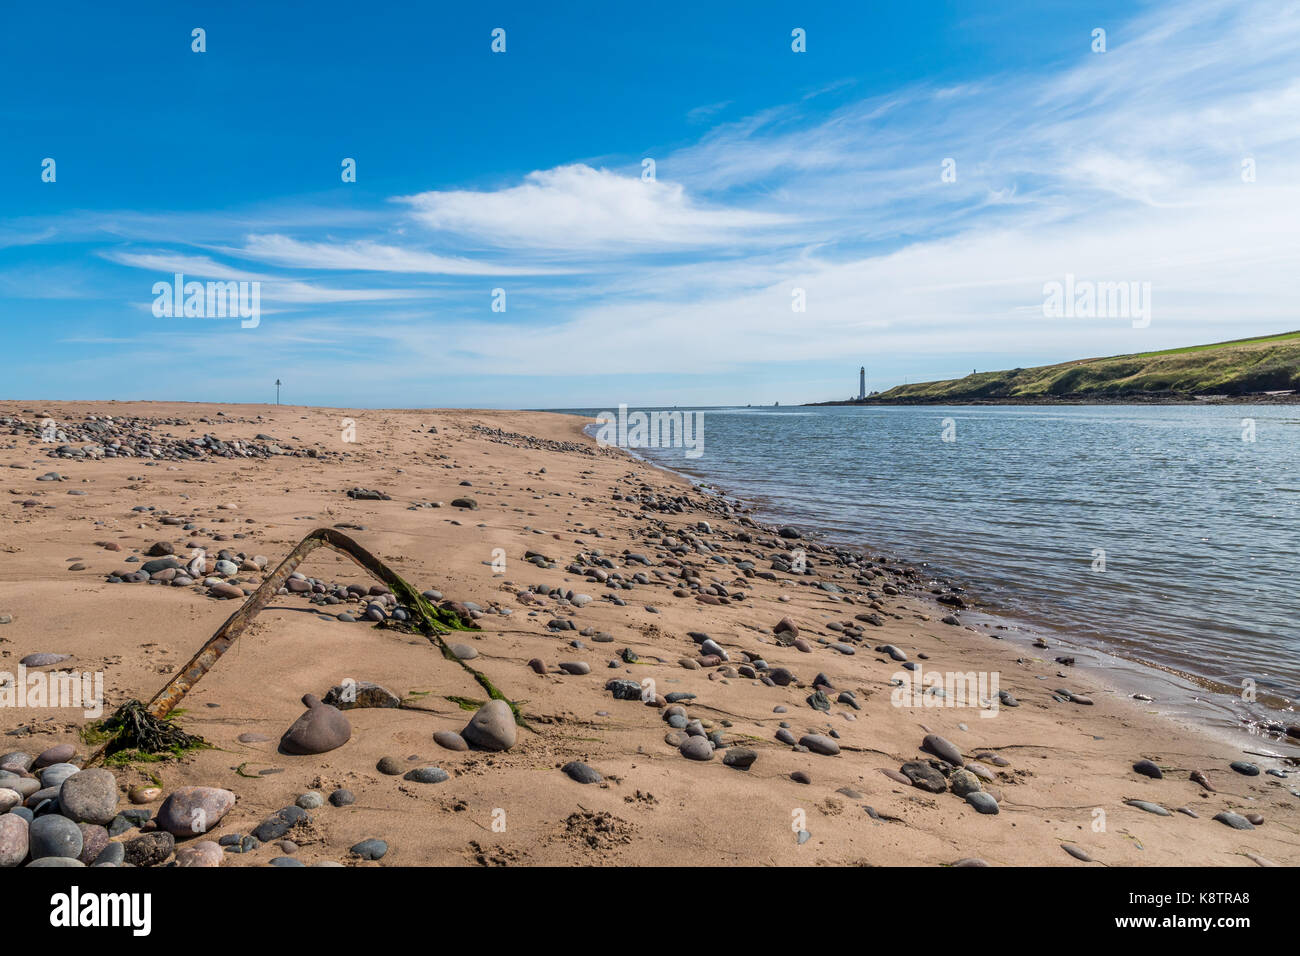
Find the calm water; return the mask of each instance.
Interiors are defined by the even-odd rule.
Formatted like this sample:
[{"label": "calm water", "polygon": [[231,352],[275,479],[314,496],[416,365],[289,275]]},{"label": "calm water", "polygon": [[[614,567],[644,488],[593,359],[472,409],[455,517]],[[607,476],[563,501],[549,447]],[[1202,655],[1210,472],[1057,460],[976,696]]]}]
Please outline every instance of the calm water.
[{"label": "calm water", "polygon": [[[703,456],[687,460],[679,449],[640,449],[638,454],[756,504],[766,517],[822,531],[833,541],[934,566],[1016,621],[1191,678],[1200,689],[1227,692],[1249,677],[1269,708],[1286,708],[1300,697],[1300,631],[1295,624],[1300,557],[1300,409],[1284,406],[1089,406],[1085,407],[739,408],[705,410]],[[1255,422],[1255,442],[1243,441],[1243,418]],[[1246,708],[1227,697],[1216,704],[1237,713]],[[1105,571],[1094,570],[1098,549],[1104,550]],[[943,441],[946,418],[954,441]]]}]

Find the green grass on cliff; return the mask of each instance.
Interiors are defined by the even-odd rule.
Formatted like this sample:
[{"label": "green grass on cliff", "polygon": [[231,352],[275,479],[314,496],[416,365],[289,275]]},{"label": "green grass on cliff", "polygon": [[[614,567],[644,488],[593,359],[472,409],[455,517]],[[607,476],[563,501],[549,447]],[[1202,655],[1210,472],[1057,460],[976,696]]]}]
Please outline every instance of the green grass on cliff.
[{"label": "green grass on cliff", "polygon": [[873,397],[875,402],[930,403],[983,401],[1027,401],[1077,398],[1104,399],[1186,397],[1197,395],[1241,395],[1272,391],[1300,389],[1300,330],[1276,335],[1152,352],[1078,360],[1052,365],[973,374],[959,379],[898,386]]}]

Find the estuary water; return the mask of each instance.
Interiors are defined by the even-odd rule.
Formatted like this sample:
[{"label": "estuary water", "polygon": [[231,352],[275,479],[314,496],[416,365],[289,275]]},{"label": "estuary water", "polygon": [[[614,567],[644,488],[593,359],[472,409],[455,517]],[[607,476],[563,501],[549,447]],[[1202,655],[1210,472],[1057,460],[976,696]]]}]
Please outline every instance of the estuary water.
[{"label": "estuary water", "polygon": [[[1165,693],[1207,702],[1225,724],[1264,714],[1295,724],[1287,712],[1300,697],[1300,629],[1296,624],[1300,555],[1300,407],[1280,405],[784,407],[704,408],[702,454],[688,458],[682,448],[632,448],[636,455],[745,499],[766,518],[821,532],[831,541],[921,564],[967,587],[1001,617],[1099,651],[1099,663],[1126,661],[1153,667],[1174,680]],[[594,416],[617,409],[564,410]]]}]

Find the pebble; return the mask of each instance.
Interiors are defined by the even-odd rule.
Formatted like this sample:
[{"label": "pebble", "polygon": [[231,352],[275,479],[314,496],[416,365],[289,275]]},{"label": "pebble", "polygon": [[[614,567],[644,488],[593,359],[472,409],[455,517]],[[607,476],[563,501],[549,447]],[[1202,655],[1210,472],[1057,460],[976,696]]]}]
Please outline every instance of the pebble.
[{"label": "pebble", "polygon": [[378,761],[376,768],[380,773],[391,776],[400,775],[405,772],[405,766],[398,758],[390,756],[385,756]]},{"label": "pebble", "polygon": [[72,655],[55,653],[33,653],[21,658],[19,662],[23,667],[33,668],[53,665],[71,659]]},{"label": "pebble", "polygon": [[303,695],[302,703],[308,708],[283,735],[280,742],[281,749],[287,753],[299,755],[311,755],[325,753],[340,747],[350,739],[352,731],[347,717],[338,709],[322,702],[312,694]]},{"label": "pebble", "polygon": [[603,778],[601,774],[583,762],[577,761],[572,761],[562,766],[562,771],[573,780],[581,784],[597,784],[602,782]]},{"label": "pebble", "polygon": [[267,818],[254,829],[251,835],[254,840],[261,843],[265,843],[285,837],[296,825],[310,823],[310,817],[305,811],[296,806],[289,806],[281,809]]},{"label": "pebble", "polygon": [[80,768],[70,763],[59,763],[48,766],[39,772],[41,788],[58,788],[70,777],[80,772]]},{"label": "pebble", "polygon": [[355,803],[355,796],[351,790],[343,788],[338,788],[329,796],[329,802],[336,807],[341,807],[351,805]]},{"label": "pebble", "polygon": [[1171,816],[1171,812],[1166,808],[1157,804],[1147,801],[1132,799],[1125,799],[1125,804],[1159,816]]},{"label": "pebble", "polygon": [[989,793],[982,791],[976,791],[966,794],[965,801],[982,814],[999,814],[999,808],[997,800]]},{"label": "pebble", "polygon": [[61,785],[58,798],[61,814],[76,822],[106,825],[116,816],[119,799],[116,779],[111,771],[99,768],[80,771],[69,776]]},{"label": "pebble", "polygon": [[1083,862],[1094,862],[1093,858],[1085,851],[1081,848],[1073,844],[1067,843],[1062,843],[1061,848],[1071,856]]},{"label": "pebble", "polygon": [[385,856],[389,848],[387,843],[383,840],[371,838],[361,841],[350,848],[349,852],[366,860],[377,860]]},{"label": "pebble", "polygon": [[461,736],[472,746],[482,749],[494,751],[506,751],[515,745],[517,737],[516,727],[513,714],[508,704],[504,700],[493,699],[484,704],[475,714],[461,732]]},{"label": "pebble", "polygon": [[221,866],[223,854],[221,847],[212,841],[203,840],[175,849],[175,862],[178,867],[217,867]]},{"label": "pebble", "polygon": [[756,751],[748,748],[734,747],[725,750],[723,761],[724,765],[742,770],[747,770],[756,762],[758,755]]},{"label": "pebble", "polygon": [[440,768],[430,766],[413,769],[406,773],[403,778],[415,782],[429,784],[441,783],[449,779],[449,774]]},{"label": "pebble", "polygon": [[29,850],[29,824],[23,817],[10,813],[0,814],[0,868],[17,867],[27,858]]},{"label": "pebble", "polygon": [[23,773],[29,771],[35,759],[26,753],[19,751],[15,751],[0,756],[0,770],[12,773]]},{"label": "pebble", "polygon": [[437,744],[446,749],[454,751],[468,751],[469,745],[461,735],[453,731],[445,730],[438,730],[433,735],[433,739]]},{"label": "pebble", "polygon": [[920,789],[933,793],[944,793],[947,789],[947,780],[942,773],[925,761],[911,761],[902,765],[899,771],[910,784]]},{"label": "pebble", "polygon": [[949,777],[949,787],[954,794],[960,797],[965,797],[971,793],[978,791],[982,789],[979,778],[972,772],[966,769],[957,768]]},{"label": "pebble", "polygon": [[807,734],[800,739],[799,744],[812,752],[823,755],[834,756],[840,753],[840,746],[832,738],[819,734]]},{"label": "pebble", "polygon": [[156,822],[160,828],[176,836],[187,837],[211,831],[236,803],[235,793],[225,789],[201,786],[185,786],[172,791],[159,807],[156,817]]},{"label": "pebble", "polygon": [[161,830],[141,835],[125,842],[124,848],[125,862],[134,866],[149,867],[162,864],[171,856],[175,848],[175,839],[171,833]]},{"label": "pebble", "polygon": [[39,754],[32,765],[33,771],[55,764],[68,762],[75,754],[75,747],[70,744],[61,744],[50,748]]},{"label": "pebble", "polygon": [[1154,779],[1163,779],[1163,773],[1157,764],[1146,758],[1135,763],[1132,769],[1139,774]]},{"label": "pebble", "polygon": [[959,749],[947,739],[935,734],[929,734],[923,739],[922,750],[928,752],[950,764],[957,767],[963,767],[965,762]]},{"label": "pebble", "polygon": [[123,843],[117,842],[109,842],[95,858],[93,866],[121,866],[125,861],[125,848]]},{"label": "pebble", "polygon": [[713,747],[707,737],[697,736],[690,736],[679,748],[681,755],[689,759],[700,761],[707,761],[713,759]]},{"label": "pebble", "polygon": [[1234,829],[1243,830],[1253,830],[1254,826],[1247,818],[1230,811],[1221,811],[1212,818]]},{"label": "pebble", "polygon": [[48,814],[37,818],[28,826],[29,853],[34,860],[44,857],[63,857],[76,858],[80,855],[83,845],[83,837],[80,829],[74,821],[56,814]]},{"label": "pebble", "polygon": [[323,795],[317,791],[307,791],[297,797],[294,804],[304,810],[312,810],[317,809],[323,806],[325,802]]},{"label": "pebble", "polygon": [[400,697],[388,689],[376,683],[367,681],[357,681],[344,685],[339,685],[330,689],[322,699],[322,703],[335,707],[340,710],[375,708],[395,708],[401,705]]},{"label": "pebble", "polygon": [[1233,770],[1246,776],[1257,776],[1260,772],[1259,768],[1255,764],[1244,761],[1234,761],[1229,765]]}]

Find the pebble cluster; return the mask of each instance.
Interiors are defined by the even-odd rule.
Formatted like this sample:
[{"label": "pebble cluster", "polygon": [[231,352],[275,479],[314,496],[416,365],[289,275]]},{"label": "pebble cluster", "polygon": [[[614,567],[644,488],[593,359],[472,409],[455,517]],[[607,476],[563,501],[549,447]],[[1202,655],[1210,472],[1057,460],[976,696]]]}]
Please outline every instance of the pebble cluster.
[{"label": "pebble cluster", "polygon": [[[263,459],[279,456],[318,458],[343,457],[343,453],[317,446],[293,445],[267,434],[258,433],[254,440],[221,439],[210,433],[186,437],[162,429],[190,427],[196,423],[180,418],[119,417],[88,415],[74,421],[58,421],[32,409],[23,413],[35,415],[32,420],[16,416],[0,416],[0,428],[8,428],[8,434],[39,441],[48,447],[47,457],[80,460],[135,458],[158,461],[189,462],[219,458],[230,459],[242,458]],[[244,420],[225,419],[221,422],[201,417],[197,425],[240,423]]]}]

